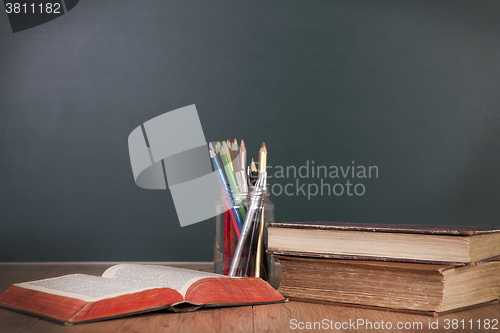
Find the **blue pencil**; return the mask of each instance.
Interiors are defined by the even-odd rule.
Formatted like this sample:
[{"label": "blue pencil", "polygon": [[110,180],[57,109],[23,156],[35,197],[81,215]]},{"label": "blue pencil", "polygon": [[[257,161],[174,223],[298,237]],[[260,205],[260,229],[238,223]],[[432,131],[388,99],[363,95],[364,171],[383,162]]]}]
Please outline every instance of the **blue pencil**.
[{"label": "blue pencil", "polygon": [[222,169],[214,152],[210,146],[209,151],[211,159],[218,176],[220,182],[223,189],[227,192],[227,196],[231,210],[232,210],[239,230],[243,227],[243,222],[240,214],[238,210],[235,206],[234,200],[232,196],[230,188],[222,170]]}]

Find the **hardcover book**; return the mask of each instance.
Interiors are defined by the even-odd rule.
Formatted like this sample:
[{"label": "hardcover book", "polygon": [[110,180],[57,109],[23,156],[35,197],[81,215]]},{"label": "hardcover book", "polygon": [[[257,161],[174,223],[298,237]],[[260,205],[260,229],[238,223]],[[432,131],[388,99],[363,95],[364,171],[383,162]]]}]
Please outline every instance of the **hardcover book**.
[{"label": "hardcover book", "polygon": [[462,266],[392,262],[354,260],[325,259],[285,256],[276,256],[281,264],[282,276],[278,292],[291,299],[327,302],[385,308],[432,314],[453,311],[496,301],[500,296],[500,262],[496,261],[482,263],[478,265]]},{"label": "hardcover book", "polygon": [[284,302],[284,298],[266,282],[259,278],[237,278],[202,272],[162,266],[122,264],[111,267],[103,273],[101,277],[81,274],[75,274],[12,285],[0,295],[0,307],[30,314],[66,325],[90,322],[119,317],[140,313],[161,310],[176,312],[194,311],[200,308]]},{"label": "hardcover book", "polygon": [[303,223],[269,223],[268,228],[268,250],[276,254],[329,258],[428,263],[460,265],[496,259],[500,254],[500,229],[496,228],[445,226],[386,225],[321,222],[305,222]]}]

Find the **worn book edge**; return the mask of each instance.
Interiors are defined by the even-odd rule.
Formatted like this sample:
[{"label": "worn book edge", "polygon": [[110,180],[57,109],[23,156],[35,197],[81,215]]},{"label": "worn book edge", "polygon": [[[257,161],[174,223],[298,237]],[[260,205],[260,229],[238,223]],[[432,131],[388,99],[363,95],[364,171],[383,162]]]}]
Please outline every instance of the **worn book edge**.
[{"label": "worn book edge", "polygon": [[484,227],[448,226],[412,225],[401,225],[358,223],[349,223],[319,222],[275,222],[266,224],[268,227],[287,228],[337,230],[374,232],[398,233],[442,235],[468,236],[495,233],[500,233],[500,228]]},{"label": "worn book edge", "polygon": [[336,306],[348,307],[361,308],[382,311],[396,312],[412,314],[421,315],[434,316],[434,317],[451,313],[459,312],[468,310],[488,305],[499,303],[499,299],[477,304],[451,310],[441,312],[435,311],[425,311],[419,310],[401,309],[395,308],[374,306],[357,304],[349,303],[345,303],[326,301],[317,300],[300,298],[294,297],[287,297],[292,301],[322,304]]},{"label": "worn book edge", "polygon": [[442,273],[443,271],[457,267],[456,265],[444,264],[446,265],[438,265],[434,263],[416,263],[412,262],[410,263],[404,262],[364,260],[355,260],[344,258],[327,258],[327,259],[319,257],[304,257],[276,254],[272,255],[279,260],[300,261],[319,262],[323,264],[339,264],[359,266],[365,266],[386,268],[401,269],[413,271],[437,272]]},{"label": "worn book edge", "polygon": [[303,252],[284,251],[271,250],[267,250],[267,253],[269,253],[276,257],[280,256],[293,257],[315,258],[322,259],[330,259],[351,260],[372,261],[393,262],[397,262],[421,264],[431,264],[446,265],[459,266],[476,265],[485,262],[496,261],[500,261],[500,256],[496,256],[478,261],[474,262],[445,261],[423,260],[418,259],[396,258],[385,257],[367,256],[344,255],[336,254],[307,253]]}]

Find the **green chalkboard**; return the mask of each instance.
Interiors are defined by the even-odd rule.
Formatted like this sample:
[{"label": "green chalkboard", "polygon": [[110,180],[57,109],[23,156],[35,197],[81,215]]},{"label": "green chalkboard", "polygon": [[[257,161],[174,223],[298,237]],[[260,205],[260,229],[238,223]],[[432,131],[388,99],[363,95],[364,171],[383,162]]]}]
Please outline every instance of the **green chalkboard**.
[{"label": "green chalkboard", "polygon": [[266,141],[276,218],[279,222],[321,220],[344,222],[499,226],[500,171],[500,100],[497,93],[500,86],[500,3],[496,1],[392,1],[388,0],[250,1],[100,1],[81,1],[69,13],[29,30],[13,33],[6,14],[0,16],[0,261],[203,261],[212,259],[213,223],[209,220],[181,229],[169,190],[143,190],[134,184],[126,140],[131,131],[154,116],[195,103],[207,141],[244,138],[250,156],[256,158],[261,142]]}]

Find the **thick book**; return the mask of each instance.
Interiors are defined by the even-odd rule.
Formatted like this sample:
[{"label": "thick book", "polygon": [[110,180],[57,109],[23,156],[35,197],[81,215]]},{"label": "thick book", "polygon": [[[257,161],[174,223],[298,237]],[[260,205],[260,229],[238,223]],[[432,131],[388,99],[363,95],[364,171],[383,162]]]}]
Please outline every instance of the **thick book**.
[{"label": "thick book", "polygon": [[477,265],[461,266],[373,261],[308,258],[292,256],[277,256],[282,268],[281,282],[278,291],[287,298],[299,300],[340,303],[346,305],[365,306],[430,314],[435,314],[463,309],[497,300],[500,296],[500,261],[485,262]]},{"label": "thick book", "polygon": [[106,270],[101,277],[81,274],[75,274],[12,285],[0,295],[0,307],[26,313],[67,325],[90,322],[159,310],[178,312],[193,311],[200,308],[275,303],[284,301],[283,297],[266,282],[259,278],[238,278],[171,267],[148,265],[119,264]]},{"label": "thick book", "polygon": [[463,265],[493,259],[500,256],[500,228],[446,226],[387,225],[321,222],[306,222],[302,223],[268,223],[268,250],[275,254],[344,259],[353,259],[387,261],[447,264],[456,265]]}]

